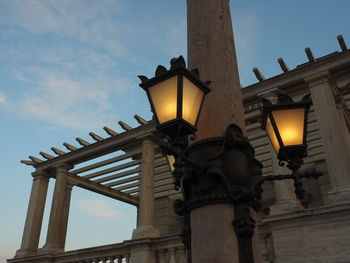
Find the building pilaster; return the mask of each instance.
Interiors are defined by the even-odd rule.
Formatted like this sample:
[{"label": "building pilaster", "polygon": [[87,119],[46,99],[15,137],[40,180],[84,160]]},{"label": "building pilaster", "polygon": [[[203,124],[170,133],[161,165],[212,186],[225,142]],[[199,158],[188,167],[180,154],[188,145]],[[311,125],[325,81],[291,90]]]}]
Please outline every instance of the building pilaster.
[{"label": "building pilaster", "polygon": [[339,117],[339,113],[330,84],[327,73],[306,78],[311,92],[313,104],[319,127],[327,165],[328,172],[331,183],[331,190],[328,194],[328,198],[331,203],[336,202],[345,202],[350,200],[350,178],[349,174],[350,168],[350,138],[349,134],[346,130],[346,125],[343,119]]}]

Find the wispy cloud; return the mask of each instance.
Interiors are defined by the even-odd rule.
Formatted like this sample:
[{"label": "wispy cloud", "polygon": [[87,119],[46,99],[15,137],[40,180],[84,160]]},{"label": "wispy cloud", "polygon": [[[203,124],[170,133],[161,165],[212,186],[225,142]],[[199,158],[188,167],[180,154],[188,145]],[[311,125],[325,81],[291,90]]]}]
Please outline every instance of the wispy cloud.
[{"label": "wispy cloud", "polygon": [[[123,7],[118,0],[101,0],[97,1],[83,0],[62,0],[58,1],[48,0],[14,0],[6,4],[9,15],[0,19],[0,24],[6,25],[10,24],[15,27],[5,27],[4,33],[0,38],[4,39],[0,45],[2,58],[8,57],[9,62],[14,66],[12,74],[17,83],[17,91],[11,90],[16,95],[10,96],[6,101],[4,96],[0,97],[0,103],[7,102],[7,108],[18,116],[28,118],[32,118],[49,123],[51,127],[66,127],[84,130],[116,122],[115,114],[112,109],[112,100],[123,95],[127,88],[131,85],[120,69],[118,56],[124,54],[120,43],[122,39],[119,35],[119,31],[113,18]],[[8,39],[12,39],[15,44],[9,44]],[[26,85],[26,89],[20,87]]]},{"label": "wispy cloud", "polygon": [[54,70],[47,70],[40,68],[29,68],[26,73],[34,76],[35,82],[38,85],[27,91],[16,101],[9,104],[9,110],[23,117],[29,117],[50,123],[54,127],[66,127],[84,130],[99,127],[111,123],[116,119],[111,100],[129,85],[127,80],[110,78],[104,76],[96,78],[84,77],[76,80],[63,72]]},{"label": "wispy cloud", "polygon": [[123,6],[119,0],[101,0],[97,1],[85,0],[62,0],[58,1],[50,0],[12,0],[9,6],[11,16],[7,17],[7,23],[10,23],[32,33],[39,34],[53,34],[63,37],[67,37],[78,40],[91,46],[102,47],[109,50],[111,54],[118,56],[122,53],[122,46],[119,42],[119,28],[112,25],[112,17],[122,10]]},{"label": "wispy cloud", "polygon": [[135,71],[142,67],[148,66],[149,61],[164,54],[178,55],[184,52],[186,44],[186,21],[177,17],[168,17],[155,24],[142,17],[143,24],[124,15],[123,11],[131,9],[125,2],[118,0],[59,0],[13,0],[2,4],[7,12],[0,13],[0,24],[2,31],[0,35],[0,67],[3,59],[7,68],[12,69],[13,84],[6,91],[6,107],[18,116],[45,122],[47,126],[80,129],[80,130],[93,129],[116,122],[120,116],[116,116],[116,112],[126,111],[123,103],[116,104],[125,100],[132,101],[133,88],[136,88],[136,72],[134,79],[129,79],[131,66]]},{"label": "wispy cloud", "polygon": [[80,199],[82,200],[77,200],[73,202],[73,205],[75,205],[79,207],[84,213],[94,216],[107,219],[116,219],[120,218],[121,214],[121,212],[117,210],[115,203],[112,201],[101,199]]},{"label": "wispy cloud", "polygon": [[5,95],[4,95],[0,93],[0,105],[3,104],[7,103],[6,102],[6,98]]}]

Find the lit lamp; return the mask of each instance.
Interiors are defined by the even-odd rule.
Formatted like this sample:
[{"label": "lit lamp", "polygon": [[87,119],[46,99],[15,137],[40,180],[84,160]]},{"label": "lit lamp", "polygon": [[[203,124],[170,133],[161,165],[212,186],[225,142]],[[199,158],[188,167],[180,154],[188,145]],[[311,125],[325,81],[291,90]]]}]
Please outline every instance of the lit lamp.
[{"label": "lit lamp", "polygon": [[273,147],[277,153],[279,161],[286,161],[290,162],[296,159],[301,159],[306,156],[307,143],[306,145],[307,125],[308,114],[311,103],[309,94],[303,97],[303,99],[299,102],[295,102],[286,94],[278,93],[278,100],[277,104],[272,104],[268,99],[262,99],[263,105],[263,116],[262,129],[266,130],[269,139]]},{"label": "lit lamp", "polygon": [[173,172],[174,170],[175,157],[172,155],[166,155],[166,157],[170,171]]},{"label": "lit lamp", "polygon": [[182,137],[192,134],[196,131],[196,126],[200,110],[205,96],[210,90],[208,87],[208,82],[204,83],[199,80],[199,74],[197,68],[191,71],[187,70],[184,59],[181,55],[179,58],[171,60],[171,67],[169,71],[161,65],[156,68],[155,77],[149,79],[144,76],[139,76],[142,82],[140,85],[146,92],[158,125],[157,129],[166,135],[172,138],[178,136]]}]

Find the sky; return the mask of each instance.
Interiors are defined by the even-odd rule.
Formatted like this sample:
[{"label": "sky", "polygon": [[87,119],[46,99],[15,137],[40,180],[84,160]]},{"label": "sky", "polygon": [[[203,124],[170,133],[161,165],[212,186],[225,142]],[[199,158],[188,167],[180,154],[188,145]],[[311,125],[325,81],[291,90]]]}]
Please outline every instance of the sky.
[{"label": "sky", "polygon": [[[13,256],[20,244],[31,187],[33,168],[20,164],[20,160],[27,159],[30,154],[39,157],[39,151],[49,152],[52,146],[62,149],[62,142],[74,143],[74,138],[79,137],[91,141],[88,135],[90,131],[105,136],[102,127],[107,126],[121,132],[116,123],[121,120],[135,127],[136,123],[132,116],[137,113],[147,119],[151,118],[150,108],[143,90],[138,87],[139,81],[137,75],[151,76],[158,64],[168,66],[169,60],[182,54],[186,57],[186,0],[97,0],[0,0],[0,209],[0,263]],[[251,69],[257,66],[267,79],[281,73],[277,59],[282,56],[291,69],[307,61],[304,49],[310,47],[317,58],[340,50],[335,36],[342,34],[350,47],[350,31],[348,18],[349,0],[328,1],[324,0],[292,1],[230,0],[241,84],[246,86],[257,82]],[[130,238],[136,223],[136,208],[78,188],[73,188],[67,239],[67,250],[119,242]],[[44,245],[47,228],[49,210],[54,182],[50,182],[40,244]]]}]

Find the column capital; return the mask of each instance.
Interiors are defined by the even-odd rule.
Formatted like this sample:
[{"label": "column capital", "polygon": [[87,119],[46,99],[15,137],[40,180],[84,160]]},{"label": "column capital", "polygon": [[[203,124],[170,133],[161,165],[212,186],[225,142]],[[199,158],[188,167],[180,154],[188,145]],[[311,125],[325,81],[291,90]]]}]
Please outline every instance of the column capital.
[{"label": "column capital", "polygon": [[304,79],[308,84],[309,88],[320,85],[324,83],[328,83],[329,81],[329,72],[327,71],[325,71],[323,72],[309,76],[304,77]]},{"label": "column capital", "polygon": [[33,174],[31,174],[33,178],[33,180],[44,179],[50,180],[48,179],[51,177],[50,173],[46,172],[48,171],[42,170],[37,170],[33,172],[31,173]]}]

